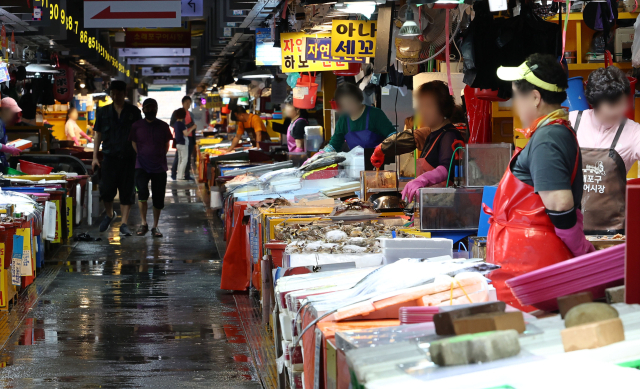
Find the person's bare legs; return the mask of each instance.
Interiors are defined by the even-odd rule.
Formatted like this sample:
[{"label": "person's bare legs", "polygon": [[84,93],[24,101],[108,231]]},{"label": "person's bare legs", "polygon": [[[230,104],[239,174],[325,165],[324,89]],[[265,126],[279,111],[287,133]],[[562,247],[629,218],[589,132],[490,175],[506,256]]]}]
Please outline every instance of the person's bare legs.
[{"label": "person's bare legs", "polygon": [[[139,205],[141,220],[142,220],[141,224],[144,225],[148,225],[146,216],[147,214],[148,206],[146,201],[139,201]],[[154,209],[154,220],[155,218],[155,207]]]},{"label": "person's bare legs", "polygon": [[154,207],[153,208],[154,223],[153,228],[157,228],[161,212],[161,209],[158,209]]},{"label": "person's bare legs", "polygon": [[105,209],[105,213],[109,218],[113,218],[114,215],[113,210],[113,202],[104,202]]},{"label": "person's bare legs", "polygon": [[123,224],[127,224],[129,215],[131,209],[131,205],[121,205],[122,218],[121,220]]}]

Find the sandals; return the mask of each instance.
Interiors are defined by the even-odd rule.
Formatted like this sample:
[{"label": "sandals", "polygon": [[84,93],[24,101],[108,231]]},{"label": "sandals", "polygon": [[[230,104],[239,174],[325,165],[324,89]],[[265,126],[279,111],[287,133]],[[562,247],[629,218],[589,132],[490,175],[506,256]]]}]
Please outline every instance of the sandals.
[{"label": "sandals", "polygon": [[136,232],[137,235],[140,236],[144,236],[149,230],[148,225],[144,224],[141,224],[138,228]]},{"label": "sandals", "polygon": [[151,230],[153,238],[154,237],[163,237],[163,235],[160,231],[159,228],[152,228]]}]

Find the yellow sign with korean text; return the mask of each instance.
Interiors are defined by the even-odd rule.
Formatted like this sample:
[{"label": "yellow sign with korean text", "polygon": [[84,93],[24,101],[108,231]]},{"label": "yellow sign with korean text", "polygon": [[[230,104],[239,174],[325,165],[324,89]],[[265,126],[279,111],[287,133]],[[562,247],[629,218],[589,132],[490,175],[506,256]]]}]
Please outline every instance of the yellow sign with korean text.
[{"label": "yellow sign with korean text", "polygon": [[323,61],[318,61],[307,59],[306,52],[306,38],[315,38],[324,34],[287,33],[281,35],[282,70],[284,73],[295,72],[311,72],[324,71],[345,70],[349,68],[349,64],[345,62]]},{"label": "yellow sign with korean text", "polygon": [[331,42],[332,56],[337,57],[374,57],[376,48],[377,25],[377,21],[341,20],[334,20],[332,21]]}]

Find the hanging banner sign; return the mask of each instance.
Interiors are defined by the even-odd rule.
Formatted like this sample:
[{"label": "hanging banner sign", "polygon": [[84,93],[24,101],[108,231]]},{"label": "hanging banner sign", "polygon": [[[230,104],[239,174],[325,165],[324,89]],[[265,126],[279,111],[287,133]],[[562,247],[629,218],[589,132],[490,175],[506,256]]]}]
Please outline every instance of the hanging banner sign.
[{"label": "hanging banner sign", "polygon": [[12,32],[11,37],[11,42],[10,48],[11,46],[11,51],[15,59],[16,55],[15,53],[16,51],[16,44],[13,30]]},{"label": "hanging banner sign", "polygon": [[55,99],[63,103],[67,103],[73,99],[74,88],[75,84],[74,75],[74,70],[67,65],[62,63],[57,69],[58,73],[54,75],[54,95]]},{"label": "hanging banner sign", "polygon": [[364,57],[375,57],[377,24],[376,21],[338,20],[333,19],[332,23],[331,42],[332,50],[331,55],[335,57],[351,56]]},{"label": "hanging banner sign", "polygon": [[125,48],[191,48],[191,34],[189,30],[179,28],[174,29],[126,29],[125,42]]},{"label": "hanging banner sign", "polygon": [[327,37],[316,38],[318,37],[310,38],[306,38],[306,59],[310,60],[339,62],[358,63],[366,63],[366,57],[333,57],[331,54],[331,38],[329,33],[324,34],[317,34],[317,36],[326,35]]},{"label": "hanging banner sign", "polygon": [[281,35],[282,73],[295,72],[324,71],[345,70],[350,66],[345,62],[319,61],[307,59],[306,54],[306,38],[315,38],[317,34],[293,33],[285,33]]},{"label": "hanging banner sign", "polygon": [[2,26],[0,30],[0,44],[3,50],[6,50],[8,47],[6,32],[6,28],[4,24],[2,24]]},{"label": "hanging banner sign", "polygon": [[84,0],[84,28],[116,28],[131,27],[135,28],[144,27],[181,27],[181,12],[182,4],[180,0]]}]

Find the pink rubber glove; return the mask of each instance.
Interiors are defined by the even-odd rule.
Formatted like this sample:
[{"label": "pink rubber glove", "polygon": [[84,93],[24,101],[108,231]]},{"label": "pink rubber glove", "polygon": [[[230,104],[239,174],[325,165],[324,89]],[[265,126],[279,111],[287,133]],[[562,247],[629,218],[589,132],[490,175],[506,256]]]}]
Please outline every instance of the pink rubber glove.
[{"label": "pink rubber glove", "polygon": [[572,228],[564,229],[555,228],[556,235],[562,240],[572,253],[576,257],[595,251],[594,247],[586,238],[583,231],[583,216],[580,209],[576,209],[577,217],[577,222]]},{"label": "pink rubber glove", "polygon": [[431,171],[424,173],[418,177],[408,183],[404,188],[402,192],[402,198],[406,199],[409,204],[416,195],[420,188],[431,186],[442,182],[447,179],[448,172],[447,168],[442,165]]},{"label": "pink rubber glove", "polygon": [[80,146],[80,143],[78,137],[72,137],[72,139],[74,142],[75,146]]},{"label": "pink rubber glove", "polygon": [[3,144],[1,150],[2,152],[10,154],[13,156],[15,156],[20,155],[21,151],[21,150],[15,147]]},{"label": "pink rubber glove", "polygon": [[87,141],[91,142],[93,141],[91,137],[90,137],[84,132],[80,130],[79,132],[81,136],[87,140]]},{"label": "pink rubber glove", "polygon": [[297,147],[293,150],[291,151],[293,152],[304,152],[304,148]]},{"label": "pink rubber glove", "polygon": [[325,153],[325,151],[324,150],[320,150],[312,157],[306,160],[302,165],[303,166],[304,166],[310,162],[314,161],[316,159],[321,155]]}]

